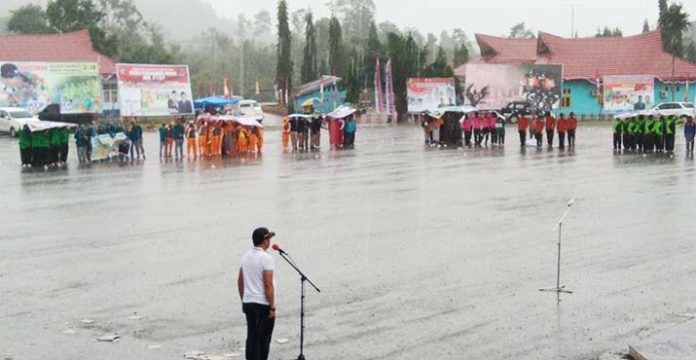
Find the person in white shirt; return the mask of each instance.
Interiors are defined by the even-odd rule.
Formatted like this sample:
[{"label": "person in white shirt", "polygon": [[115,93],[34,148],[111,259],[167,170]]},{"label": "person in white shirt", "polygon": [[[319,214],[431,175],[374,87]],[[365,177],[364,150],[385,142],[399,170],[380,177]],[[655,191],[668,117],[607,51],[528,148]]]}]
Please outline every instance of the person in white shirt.
[{"label": "person in white shirt", "polygon": [[250,250],[243,256],[238,278],[238,289],[240,298],[242,302],[242,308],[247,320],[246,360],[268,360],[270,344],[274,326],[276,313],[275,302],[275,285],[273,275],[275,267],[274,259],[266,251],[270,246],[270,240],[276,234],[262,227],[254,230],[252,237],[254,248]]}]

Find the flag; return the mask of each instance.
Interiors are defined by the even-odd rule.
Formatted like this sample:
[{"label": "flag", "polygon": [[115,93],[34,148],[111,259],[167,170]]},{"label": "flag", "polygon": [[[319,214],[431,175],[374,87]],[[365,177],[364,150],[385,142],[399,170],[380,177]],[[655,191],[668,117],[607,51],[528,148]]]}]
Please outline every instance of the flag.
[{"label": "flag", "polygon": [[284,95],[285,99],[285,103],[289,108],[289,80],[287,76],[285,79],[285,87],[284,91],[285,93]]},{"label": "flag", "polygon": [[689,76],[687,76],[686,81],[684,97],[684,102],[689,102]]},{"label": "flag", "polygon": [[323,105],[324,102],[324,98],[325,96],[324,92],[323,75],[320,79],[320,100]]},{"label": "flag", "polygon": [[386,65],[386,71],[385,69],[387,80],[386,78],[387,83],[386,110],[389,115],[393,115],[396,113],[394,101],[395,96],[394,91],[393,83],[392,60],[390,57]]},{"label": "flag", "polygon": [[231,97],[230,86],[230,82],[228,77],[225,77],[224,80],[224,88],[223,93],[225,98],[229,99]]},{"label": "flag", "polygon": [[374,78],[375,104],[375,110],[378,114],[383,112],[383,99],[382,82],[380,60],[378,56],[376,59]]},{"label": "flag", "polygon": [[337,82],[338,81],[334,80],[333,85],[333,109],[336,109],[337,107],[337,93],[338,91],[337,86]]}]

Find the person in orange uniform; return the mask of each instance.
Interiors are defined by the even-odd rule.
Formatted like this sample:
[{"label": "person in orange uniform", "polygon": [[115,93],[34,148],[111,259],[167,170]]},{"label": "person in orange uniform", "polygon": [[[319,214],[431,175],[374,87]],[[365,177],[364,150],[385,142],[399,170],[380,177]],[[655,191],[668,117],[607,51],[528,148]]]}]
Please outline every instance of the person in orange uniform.
[{"label": "person in orange uniform", "polygon": [[238,153],[241,155],[246,153],[247,151],[247,137],[248,139],[246,127],[240,127],[240,128],[238,140]]},{"label": "person in orange uniform", "polygon": [[257,129],[258,135],[257,133],[258,138],[257,147],[257,151],[260,155],[263,151],[264,133],[264,129],[262,127],[258,127]]},{"label": "person in orange uniform", "polygon": [[521,145],[520,143],[521,147],[525,147],[526,145],[526,141],[527,129],[529,126],[529,121],[526,116],[521,116],[518,121],[518,129]]},{"label": "person in orange uniform", "polygon": [[196,158],[197,158],[196,135],[196,131],[195,127],[193,123],[190,123],[187,129],[186,130],[185,134],[187,142],[187,158],[191,158],[191,153],[193,153],[194,160]]},{"label": "person in orange uniform", "polygon": [[533,124],[533,126],[534,136],[536,140],[537,144],[537,148],[541,148],[543,144],[543,133],[545,125],[545,122],[542,116],[542,114],[540,114],[534,119]]},{"label": "person in orange uniform", "polygon": [[546,124],[545,124],[547,139],[548,147],[551,148],[553,147],[553,143],[555,130],[556,126],[556,121],[552,114],[549,112],[547,112],[546,117]]},{"label": "person in orange uniform", "polygon": [[284,117],[282,123],[282,147],[284,151],[288,151],[289,149],[289,144],[291,131],[291,127],[289,121],[287,117]]},{"label": "person in orange uniform", "polygon": [[258,128],[256,127],[252,127],[249,132],[249,136],[247,152],[251,154],[255,153],[257,149],[259,139],[258,134]]},{"label": "person in orange uniform", "polygon": [[559,139],[559,149],[564,149],[565,147],[565,141],[566,133],[568,129],[568,121],[563,113],[561,113],[558,120],[557,125],[557,131]]},{"label": "person in orange uniform", "polygon": [[199,153],[201,157],[208,156],[208,150],[207,152],[208,146],[207,144],[208,140],[208,129],[207,124],[204,120],[200,122],[198,130],[198,139]]},{"label": "person in orange uniform", "polygon": [[211,124],[211,129],[209,133],[210,134],[209,149],[211,156],[217,156],[221,154],[220,146],[221,144],[221,139],[222,132],[219,123]]},{"label": "person in orange uniform", "polygon": [[576,133],[577,125],[577,120],[574,113],[572,112],[571,112],[568,119],[568,142],[569,148],[574,148],[575,146]]}]

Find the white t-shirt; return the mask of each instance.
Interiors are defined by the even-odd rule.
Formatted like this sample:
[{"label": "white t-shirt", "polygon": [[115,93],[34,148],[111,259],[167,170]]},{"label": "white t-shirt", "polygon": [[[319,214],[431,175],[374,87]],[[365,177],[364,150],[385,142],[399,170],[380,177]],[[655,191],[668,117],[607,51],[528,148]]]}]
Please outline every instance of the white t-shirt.
[{"label": "white t-shirt", "polygon": [[[243,255],[241,269],[242,269],[244,284],[243,303],[253,303],[265,305],[269,305],[265,295],[265,290],[263,280],[263,271],[274,271],[275,267],[275,262],[271,255],[259,247],[255,247]],[[275,278],[274,280],[274,288],[275,286]]]}]

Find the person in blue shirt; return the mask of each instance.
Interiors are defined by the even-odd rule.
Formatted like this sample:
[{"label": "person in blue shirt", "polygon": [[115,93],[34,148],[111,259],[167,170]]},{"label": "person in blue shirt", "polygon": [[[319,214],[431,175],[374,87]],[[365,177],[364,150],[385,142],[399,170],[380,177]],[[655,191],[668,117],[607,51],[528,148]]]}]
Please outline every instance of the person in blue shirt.
[{"label": "person in blue shirt", "polygon": [[351,115],[351,117],[347,119],[345,126],[344,133],[344,147],[349,147],[347,148],[353,147],[355,139],[355,134],[357,129],[356,126],[354,118]]},{"label": "person in blue shirt", "polygon": [[159,155],[161,159],[167,156],[167,140],[168,130],[166,124],[163,123],[159,129],[160,147]]},{"label": "person in blue shirt", "polygon": [[694,150],[694,139],[696,135],[696,124],[692,118],[688,118],[684,128],[684,137],[685,135],[687,153],[693,154]]},{"label": "person in blue shirt", "polygon": [[173,137],[175,142],[175,157],[178,159],[183,159],[183,146],[184,142],[185,128],[183,124],[183,120],[179,120],[174,126],[172,130]]},{"label": "person in blue shirt", "polygon": [[130,131],[128,135],[131,141],[130,156],[133,161],[135,154],[137,154],[137,159],[140,159],[142,153],[143,160],[145,158],[145,154],[143,146],[143,130],[139,123],[137,118],[133,118]]}]

